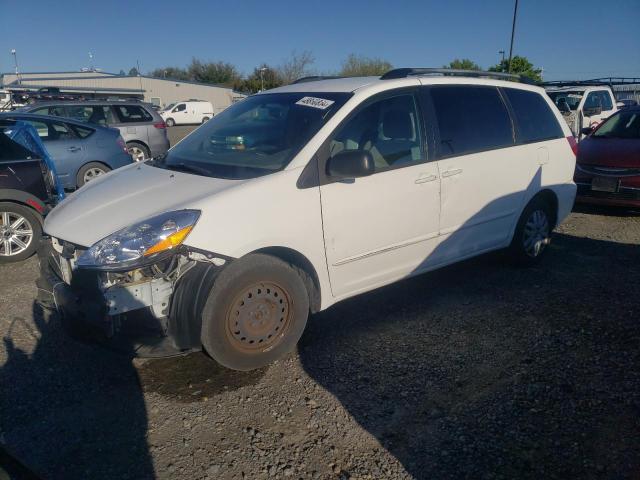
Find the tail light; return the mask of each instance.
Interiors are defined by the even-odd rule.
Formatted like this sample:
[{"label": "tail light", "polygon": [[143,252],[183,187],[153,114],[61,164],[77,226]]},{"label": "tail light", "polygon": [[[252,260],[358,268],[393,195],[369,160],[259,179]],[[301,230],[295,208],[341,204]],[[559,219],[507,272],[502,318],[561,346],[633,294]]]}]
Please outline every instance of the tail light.
[{"label": "tail light", "polygon": [[578,145],[574,136],[568,136],[566,138],[575,156],[576,155],[577,157],[578,149]]},{"label": "tail light", "polygon": [[121,147],[124,152],[128,154],[129,154],[128,148],[127,148],[126,144],[121,136],[118,136],[117,140],[116,141],[119,147]]},{"label": "tail light", "polygon": [[158,129],[166,129],[166,125],[164,121],[160,122],[157,122],[153,124],[154,127]]}]

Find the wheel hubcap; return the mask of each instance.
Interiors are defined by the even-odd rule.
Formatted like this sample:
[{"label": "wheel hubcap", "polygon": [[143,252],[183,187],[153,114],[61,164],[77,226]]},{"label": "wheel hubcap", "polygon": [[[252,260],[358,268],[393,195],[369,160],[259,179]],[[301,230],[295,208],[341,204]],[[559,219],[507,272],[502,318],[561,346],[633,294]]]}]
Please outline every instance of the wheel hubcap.
[{"label": "wheel hubcap", "polygon": [[33,229],[31,224],[25,217],[13,212],[0,212],[0,256],[13,256],[24,252],[30,245],[33,239]]},{"label": "wheel hubcap", "polygon": [[106,173],[104,170],[100,169],[101,168],[93,167],[95,168],[91,168],[85,172],[84,177],[84,182],[86,183]]},{"label": "wheel hubcap", "polygon": [[248,287],[236,297],[226,315],[226,328],[228,337],[237,348],[247,351],[263,350],[278,342],[289,327],[290,321],[290,300],[284,289],[274,283],[262,282]]},{"label": "wheel hubcap", "polygon": [[146,157],[145,156],[145,152],[141,149],[138,147],[133,146],[128,149],[130,155],[132,156],[133,160],[137,162],[144,161]]},{"label": "wheel hubcap", "polygon": [[535,210],[530,216],[524,226],[523,241],[525,252],[532,257],[537,257],[544,249],[549,242],[549,223],[546,213],[542,210]]}]

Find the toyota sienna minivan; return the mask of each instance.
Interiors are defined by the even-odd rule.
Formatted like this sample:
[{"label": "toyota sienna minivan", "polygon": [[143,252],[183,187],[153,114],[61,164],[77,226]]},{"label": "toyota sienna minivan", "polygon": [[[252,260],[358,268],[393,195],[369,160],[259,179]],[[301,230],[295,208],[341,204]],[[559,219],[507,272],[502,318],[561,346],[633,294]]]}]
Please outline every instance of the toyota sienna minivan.
[{"label": "toyota sienna minivan", "polygon": [[161,157],[114,171],[93,181],[55,208],[47,217],[43,229],[51,238],[41,251],[41,289],[51,292],[64,317],[105,337],[118,338],[132,322],[147,322],[163,336],[163,348],[179,353],[202,348],[217,362],[232,369],[249,370],[268,364],[294,348],[310,315],[346,298],[492,250],[507,249],[520,263],[534,263],[544,254],[552,231],[569,214],[574,202],[575,143],[568,128],[542,88],[512,81],[510,77],[488,72],[452,72],[430,69],[395,69],[380,77],[309,79],[251,96],[218,114]]}]

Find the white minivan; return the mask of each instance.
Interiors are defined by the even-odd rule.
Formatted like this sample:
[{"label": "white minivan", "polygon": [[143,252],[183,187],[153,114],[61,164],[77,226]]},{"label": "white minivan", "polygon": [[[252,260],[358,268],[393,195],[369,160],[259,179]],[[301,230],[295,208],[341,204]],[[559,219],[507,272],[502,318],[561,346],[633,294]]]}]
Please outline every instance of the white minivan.
[{"label": "white minivan", "polygon": [[299,82],[246,98],[217,115],[159,158],[120,169],[94,180],[56,207],[47,217],[43,229],[52,239],[41,251],[40,290],[53,292],[55,304],[72,323],[118,339],[128,325],[149,320],[160,336],[153,344],[172,352],[204,348],[209,355],[228,368],[248,370],[270,363],[295,347],[310,315],[346,298],[492,250],[507,249],[522,263],[533,263],[543,255],[553,229],[569,214],[575,198],[573,136],[542,88],[496,78],[501,74],[477,72],[464,76],[442,75],[440,70],[397,68],[380,77],[343,78]]},{"label": "white minivan", "polygon": [[190,100],[173,103],[168,105],[162,110],[159,113],[165,122],[167,126],[171,127],[175,125],[204,123],[214,116],[213,106],[210,102],[198,100]]}]

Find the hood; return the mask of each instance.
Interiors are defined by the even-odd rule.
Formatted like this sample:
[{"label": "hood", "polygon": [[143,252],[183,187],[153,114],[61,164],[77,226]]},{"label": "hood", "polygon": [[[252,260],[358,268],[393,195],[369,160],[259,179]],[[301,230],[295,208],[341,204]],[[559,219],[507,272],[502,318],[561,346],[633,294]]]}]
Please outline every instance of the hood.
[{"label": "hood", "polygon": [[189,208],[192,203],[245,182],[245,180],[229,180],[213,178],[158,168],[142,164],[134,164],[115,170],[89,183],[68,197],[51,211],[45,219],[44,230],[47,234],[82,246],[89,247],[99,240],[123,228],[158,214],[168,211]]},{"label": "hood", "polygon": [[588,165],[597,165],[615,167],[636,168],[640,167],[640,139],[629,139],[601,138],[587,137],[579,143],[577,159],[577,163]]}]

